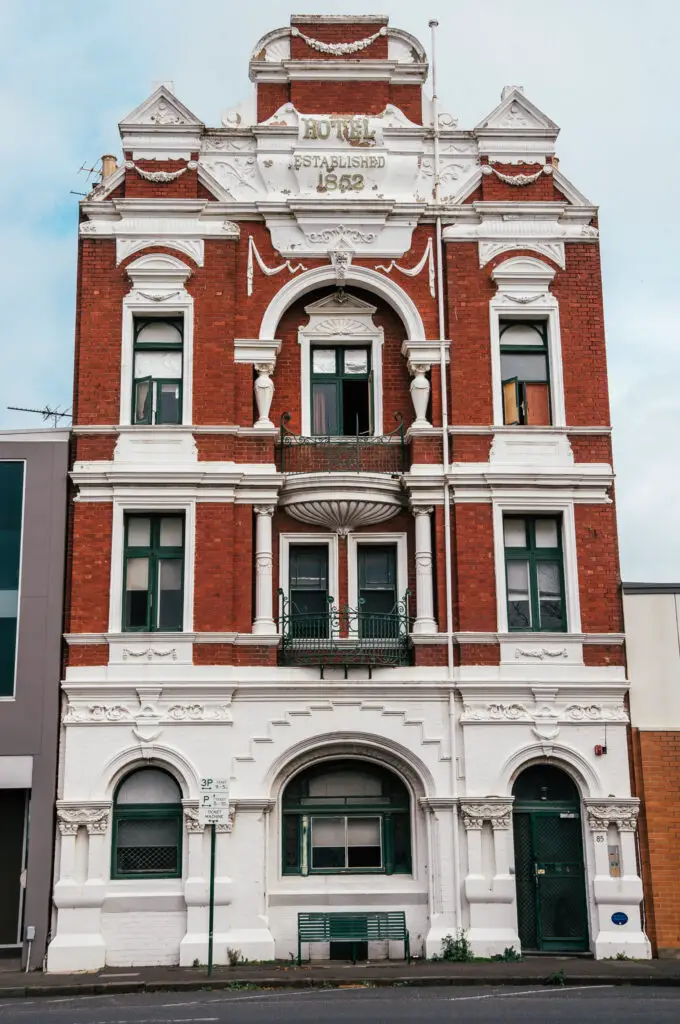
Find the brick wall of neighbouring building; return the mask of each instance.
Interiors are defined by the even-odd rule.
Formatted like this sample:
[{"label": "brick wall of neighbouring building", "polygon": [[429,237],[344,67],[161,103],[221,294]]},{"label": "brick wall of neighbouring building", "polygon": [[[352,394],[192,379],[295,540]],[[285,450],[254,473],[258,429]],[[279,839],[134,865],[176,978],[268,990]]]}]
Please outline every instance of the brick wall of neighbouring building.
[{"label": "brick wall of neighbouring building", "polygon": [[680,957],[680,731],[647,731],[632,729],[632,742],[633,781],[642,805],[639,827],[642,874],[646,893],[647,933],[659,957]]}]

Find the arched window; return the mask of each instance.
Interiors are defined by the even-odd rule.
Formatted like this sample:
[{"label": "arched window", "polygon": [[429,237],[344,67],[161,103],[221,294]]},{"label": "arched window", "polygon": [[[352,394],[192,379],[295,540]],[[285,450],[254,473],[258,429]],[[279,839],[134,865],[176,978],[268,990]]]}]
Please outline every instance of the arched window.
[{"label": "arched window", "polygon": [[312,767],[300,773],[285,788],[282,803],[283,827],[283,874],[314,874],[379,872],[387,874],[411,872],[411,835],[409,794],[403,782],[389,770],[359,760],[337,760]]},{"label": "arched window", "polygon": [[176,878],[181,876],[182,811],[180,790],[175,780],[165,771],[155,768],[141,768],[127,775],[119,784],[114,798],[112,848],[112,878],[151,877]]}]

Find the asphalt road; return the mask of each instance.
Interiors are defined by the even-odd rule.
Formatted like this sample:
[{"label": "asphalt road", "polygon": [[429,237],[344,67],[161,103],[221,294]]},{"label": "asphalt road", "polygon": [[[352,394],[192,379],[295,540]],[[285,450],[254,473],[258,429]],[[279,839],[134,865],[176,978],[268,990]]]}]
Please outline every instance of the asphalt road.
[{"label": "asphalt road", "polygon": [[550,988],[544,986],[481,988],[475,987],[397,988],[284,991],[240,991],[212,993],[167,993],[4,1001],[0,1002],[1,1024],[228,1024],[319,1024],[397,1024],[401,1021],[416,1021],[420,1024],[534,1024],[638,1024],[677,1024],[680,1019],[680,988],[602,986]]}]

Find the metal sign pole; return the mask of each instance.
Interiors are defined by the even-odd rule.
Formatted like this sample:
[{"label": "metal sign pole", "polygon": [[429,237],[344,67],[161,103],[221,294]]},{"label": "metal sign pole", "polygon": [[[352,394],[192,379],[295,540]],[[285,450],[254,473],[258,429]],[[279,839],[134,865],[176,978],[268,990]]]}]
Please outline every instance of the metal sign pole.
[{"label": "metal sign pole", "polygon": [[213,965],[213,939],[214,917],[214,897],[215,875],[215,856],[216,834],[216,825],[212,822],[211,827],[210,875],[209,890],[208,960],[207,976],[211,978]]}]

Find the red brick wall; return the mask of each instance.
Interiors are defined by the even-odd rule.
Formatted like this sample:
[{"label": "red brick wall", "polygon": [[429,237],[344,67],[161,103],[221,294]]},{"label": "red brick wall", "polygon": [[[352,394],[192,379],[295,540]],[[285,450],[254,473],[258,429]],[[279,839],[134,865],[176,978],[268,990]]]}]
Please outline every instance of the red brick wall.
[{"label": "red brick wall", "polygon": [[656,955],[677,957],[680,951],[680,844],[677,840],[680,835],[680,731],[644,731],[633,729],[631,738],[634,792],[642,801],[639,828],[642,875],[645,892],[646,927]]},{"label": "red brick wall", "polygon": [[71,597],[70,608],[67,612],[66,631],[71,633],[90,632],[108,632],[110,571],[112,532],[112,505],[107,502],[77,502],[72,506],[73,524],[73,554],[70,585]]},{"label": "red brick wall", "polygon": [[490,266],[480,269],[477,242],[448,244],[445,248],[449,335],[451,341],[450,358],[450,380],[452,424],[488,425],[493,422],[492,399],[489,303],[496,293],[496,288],[489,275]]},{"label": "red brick wall", "polygon": [[613,505],[594,505],[576,504],[574,508],[582,627],[583,632],[623,632],[623,626],[615,510]]},{"label": "red brick wall", "polygon": [[566,270],[557,273],[551,290],[559,304],[566,415],[567,424],[573,426],[590,425],[605,426],[610,424],[607,371],[599,246],[591,243],[566,245]]},{"label": "red brick wall", "polygon": [[118,424],[120,417],[120,389],[122,301],[130,286],[130,282],[115,262],[116,246],[115,240],[83,237],[80,241],[78,279],[75,351],[73,424]]},{"label": "red brick wall", "polygon": [[457,503],[454,508],[455,575],[453,591],[454,630],[459,631],[497,631],[497,616],[494,559],[492,507],[490,503]]}]

